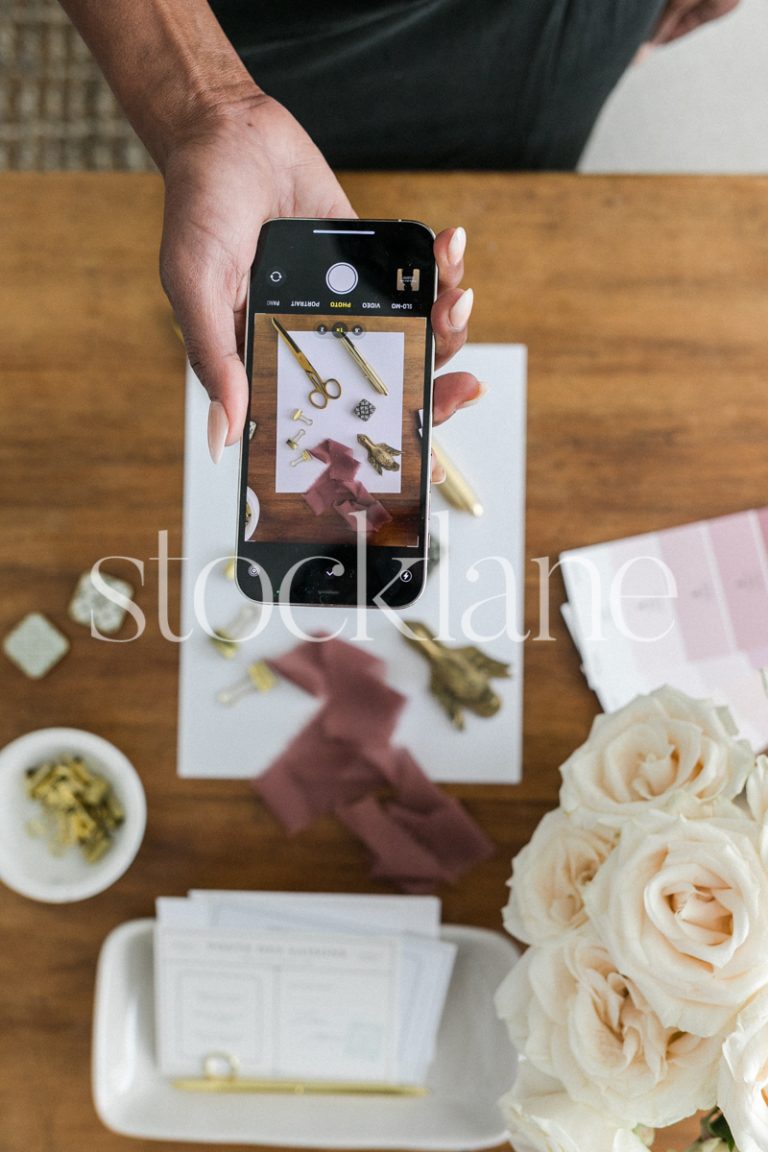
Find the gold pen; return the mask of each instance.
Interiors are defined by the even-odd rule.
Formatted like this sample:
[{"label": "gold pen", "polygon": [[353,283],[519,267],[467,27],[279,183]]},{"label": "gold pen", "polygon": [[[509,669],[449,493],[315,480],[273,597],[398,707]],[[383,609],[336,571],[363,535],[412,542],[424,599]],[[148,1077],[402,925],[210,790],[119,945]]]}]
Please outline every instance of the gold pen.
[{"label": "gold pen", "polygon": [[428,1093],[426,1087],[415,1085],[391,1084],[383,1082],[325,1081],[304,1081],[257,1079],[230,1077],[177,1078],[171,1082],[174,1087],[183,1091],[203,1093],[238,1093],[317,1094],[423,1096]]},{"label": "gold pen", "polygon": [[433,438],[431,447],[436,462],[442,466],[445,472],[445,479],[439,486],[439,490],[450,504],[458,509],[469,512],[476,517],[484,515],[484,509],[472,487],[458,468]]},{"label": "gold pen", "polygon": [[376,371],[365,359],[350,339],[346,333],[334,328],[333,333],[341,342],[357,365],[376,391],[382,395],[388,395],[388,389]]}]

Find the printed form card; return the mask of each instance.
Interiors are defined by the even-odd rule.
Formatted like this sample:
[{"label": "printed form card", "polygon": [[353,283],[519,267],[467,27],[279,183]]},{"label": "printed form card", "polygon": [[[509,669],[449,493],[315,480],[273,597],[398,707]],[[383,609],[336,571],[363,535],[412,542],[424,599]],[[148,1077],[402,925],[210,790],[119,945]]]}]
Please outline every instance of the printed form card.
[{"label": "printed form card", "polygon": [[394,938],[310,934],[248,933],[167,927],[158,923],[155,935],[155,966],[158,1058],[161,1072],[170,1077],[202,1076],[207,1057],[226,1057],[241,1078],[395,1082],[397,1072],[400,943]]},{"label": "printed form card", "polygon": [[415,1085],[424,1081],[435,1051],[435,1044],[456,953],[455,945],[439,940],[440,902],[433,896],[385,896],[381,895],[192,891],[188,899],[160,898],[157,902],[158,919],[166,926],[233,930],[246,933],[295,933],[395,935],[400,939],[398,1081]]}]

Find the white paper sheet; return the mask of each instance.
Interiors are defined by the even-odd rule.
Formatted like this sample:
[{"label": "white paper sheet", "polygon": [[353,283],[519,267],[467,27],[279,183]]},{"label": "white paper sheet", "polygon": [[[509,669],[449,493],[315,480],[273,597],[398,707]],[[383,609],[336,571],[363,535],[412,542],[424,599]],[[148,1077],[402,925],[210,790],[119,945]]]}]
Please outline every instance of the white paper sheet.
[{"label": "white paper sheet", "polygon": [[[429,777],[444,782],[507,783],[521,779],[523,645],[515,636],[523,632],[524,548],[525,407],[526,354],[523,346],[469,345],[451,363],[451,369],[474,371],[489,387],[488,395],[435,430],[441,445],[474,486],[486,512],[480,519],[450,508],[435,486],[432,501],[432,530],[448,542],[422,598],[400,615],[430,625],[461,647],[473,642],[489,655],[512,664],[512,679],[492,682],[503,706],[490,720],[467,713],[465,732],[457,732],[429,690],[430,670],[425,659],[406,643],[389,617],[376,610],[298,608],[293,614],[293,625],[307,633],[340,629],[341,638],[363,644],[387,664],[389,683],[409,698],[395,733],[395,744],[407,746]],[[236,660],[223,660],[199,623],[201,605],[212,628],[228,626],[245,600],[223,573],[223,558],[232,554],[236,535],[238,451],[229,448],[217,467],[209,461],[206,442],[207,397],[190,371],[187,382],[184,521],[181,632],[190,636],[180,646],[180,681],[178,771],[184,777],[252,778],[264,771],[317,709],[318,701],[285,681],[268,694],[250,693],[231,708],[217,703],[216,694],[244,677],[248,662],[282,654],[299,642],[275,611],[262,634],[245,645]],[[363,617],[366,639],[355,641]]]}]

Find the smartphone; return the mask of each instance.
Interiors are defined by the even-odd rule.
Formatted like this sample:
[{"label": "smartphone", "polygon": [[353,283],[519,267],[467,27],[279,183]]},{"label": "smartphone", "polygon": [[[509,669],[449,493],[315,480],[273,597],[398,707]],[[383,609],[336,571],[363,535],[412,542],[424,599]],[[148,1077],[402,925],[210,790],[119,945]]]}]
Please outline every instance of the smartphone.
[{"label": "smartphone", "polygon": [[429,314],[437,292],[432,230],[413,221],[281,219],[263,225],[250,277],[244,359],[250,387],[250,405],[242,442],[236,571],[239,588],[252,600],[300,605],[404,607],[416,600],[425,585],[428,541],[431,413],[434,343]]}]

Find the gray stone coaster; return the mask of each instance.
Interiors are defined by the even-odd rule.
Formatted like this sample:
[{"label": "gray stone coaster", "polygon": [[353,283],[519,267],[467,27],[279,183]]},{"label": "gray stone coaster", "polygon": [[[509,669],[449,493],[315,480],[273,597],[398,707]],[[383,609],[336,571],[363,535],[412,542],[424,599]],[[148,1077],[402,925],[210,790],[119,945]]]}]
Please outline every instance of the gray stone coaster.
[{"label": "gray stone coaster", "polygon": [[70,648],[69,640],[42,614],[34,612],[24,617],[16,627],[3,639],[3,650],[8,657],[28,678],[39,679],[46,675],[62,658]]}]

